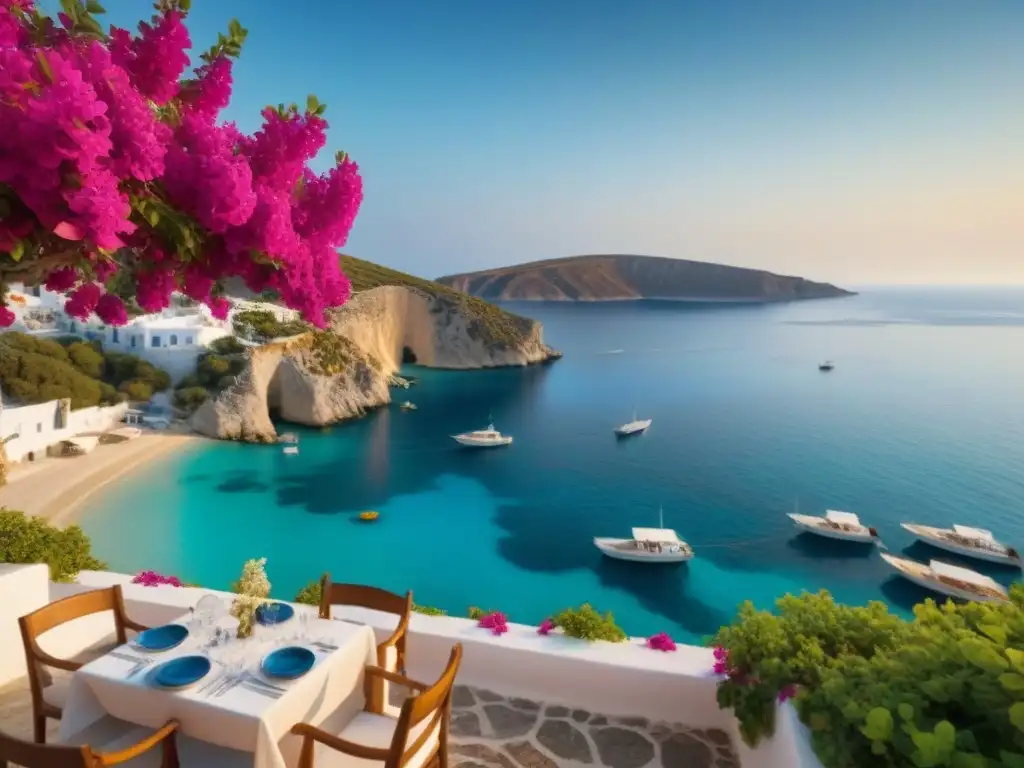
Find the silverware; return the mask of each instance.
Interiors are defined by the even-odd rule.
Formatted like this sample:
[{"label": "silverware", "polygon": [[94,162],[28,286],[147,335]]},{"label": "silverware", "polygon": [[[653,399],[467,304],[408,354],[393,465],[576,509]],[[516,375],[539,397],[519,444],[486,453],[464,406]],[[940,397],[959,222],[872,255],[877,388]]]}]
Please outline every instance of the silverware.
[{"label": "silverware", "polygon": [[202,693],[210,689],[216,684],[222,681],[222,675],[213,674],[210,680],[206,681],[204,684],[197,689],[197,693]]},{"label": "silverware", "polygon": [[134,676],[141,671],[147,667],[148,667],[151,662],[147,660],[144,660],[135,665],[128,673],[126,676],[126,679]]},{"label": "silverware", "polygon": [[277,693],[285,693],[288,689],[274,684],[257,677],[253,675],[249,675],[246,679],[247,682],[267,688]]},{"label": "silverware", "polygon": [[108,655],[123,660],[138,662],[147,661],[146,657],[136,654],[115,650],[109,652]]},{"label": "silverware", "polygon": [[257,685],[250,681],[244,681],[241,685],[248,690],[274,699],[279,699],[283,694],[272,689]]},{"label": "silverware", "polygon": [[310,643],[313,645],[324,650],[330,651],[334,651],[338,650],[339,646],[333,644],[317,641]]}]

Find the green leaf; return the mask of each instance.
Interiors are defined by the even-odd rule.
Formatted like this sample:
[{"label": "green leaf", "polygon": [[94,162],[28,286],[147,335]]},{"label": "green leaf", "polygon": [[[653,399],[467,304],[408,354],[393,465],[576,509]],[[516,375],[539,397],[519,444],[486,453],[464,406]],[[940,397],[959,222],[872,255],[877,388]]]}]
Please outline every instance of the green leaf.
[{"label": "green leaf", "polygon": [[12,260],[17,263],[22,259],[25,249],[24,241],[18,240],[14,245],[10,251],[9,254]]},{"label": "green leaf", "polygon": [[89,13],[96,14],[105,14],[106,10],[100,3],[95,0],[87,0],[86,8]]},{"label": "green leaf", "polygon": [[950,768],[988,768],[989,762],[987,758],[982,755],[976,753],[958,752],[952,756],[950,763]]},{"label": "green leaf", "polygon": [[1012,672],[1008,672],[999,676],[999,682],[1004,688],[1012,693],[1024,693],[1024,675],[1019,674]]},{"label": "green leaf", "polygon": [[872,754],[880,756],[886,754],[887,749],[886,742],[876,740],[871,742],[871,748]]},{"label": "green leaf", "polygon": [[1018,753],[1012,753],[1005,750],[1000,751],[1000,760],[1006,768],[1024,768],[1024,754]]},{"label": "green leaf", "polygon": [[914,716],[914,709],[912,705],[904,702],[898,705],[898,714],[900,715],[901,719],[908,722],[913,720]]},{"label": "green leaf", "polygon": [[1015,726],[1019,731],[1024,732],[1024,702],[1017,702],[1009,708],[1009,717],[1011,724]]},{"label": "green leaf", "polygon": [[915,764],[921,768],[931,768],[940,764],[941,754],[937,740],[934,734],[922,731],[918,731],[911,735],[916,751],[912,754],[912,758]]},{"label": "green leaf", "polygon": [[1009,662],[989,643],[979,639],[974,638],[962,640],[957,644],[967,661],[987,672],[995,674],[1006,670],[1009,666]]},{"label": "green leaf", "polygon": [[158,225],[160,221],[160,213],[156,210],[149,210],[146,214],[146,218],[149,224],[154,227]]},{"label": "green leaf", "polygon": [[950,699],[945,682],[941,679],[935,679],[931,680],[923,680],[920,685],[922,691],[931,699],[937,702],[942,703],[948,702]]},{"label": "green leaf", "polygon": [[956,737],[956,729],[949,721],[943,720],[936,724],[934,731],[935,740],[937,749],[944,753],[950,753],[955,749]]},{"label": "green leaf", "polygon": [[1024,674],[1024,652],[1013,648],[1006,649],[1006,654],[1010,662],[1017,671]]},{"label": "green leaf", "polygon": [[182,11],[187,12],[191,9],[191,0],[179,0],[179,7]]},{"label": "green leaf", "polygon": [[865,725],[860,729],[864,736],[873,741],[887,741],[892,737],[893,729],[893,719],[891,713],[886,709],[882,707],[877,707],[869,711],[865,719]]},{"label": "green leaf", "polygon": [[1002,626],[994,624],[979,624],[978,630],[1001,646],[1005,646],[1007,641],[1007,630]]}]

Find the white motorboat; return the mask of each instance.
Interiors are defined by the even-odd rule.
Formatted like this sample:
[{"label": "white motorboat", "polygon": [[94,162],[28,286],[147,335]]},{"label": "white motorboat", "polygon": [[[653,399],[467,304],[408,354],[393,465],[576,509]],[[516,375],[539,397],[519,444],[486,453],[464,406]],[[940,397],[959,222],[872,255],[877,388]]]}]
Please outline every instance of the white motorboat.
[{"label": "white motorboat", "polygon": [[960,599],[982,602],[1005,602],[1009,600],[1007,590],[1002,585],[990,578],[972,570],[933,560],[926,565],[910,559],[882,553],[881,557],[905,578],[929,590]]},{"label": "white motorboat", "polygon": [[981,560],[1015,566],[1024,568],[1024,561],[1018,551],[1001,543],[995,539],[991,531],[966,526],[954,525],[950,529],[938,528],[918,524],[902,523],[902,527],[920,540],[940,549]]},{"label": "white motorboat", "polygon": [[669,563],[686,562],[694,557],[693,549],[672,530],[663,528],[663,512],[659,510],[659,528],[632,528],[632,539],[594,537],[594,544],[603,554],[614,559],[638,562]]},{"label": "white motorboat", "polygon": [[863,525],[856,514],[848,512],[833,510],[827,510],[823,517],[805,515],[796,513],[787,513],[798,527],[805,531],[828,538],[865,543],[880,543],[876,529]]},{"label": "white motorboat", "polygon": [[299,455],[299,450],[298,446],[294,445],[288,445],[282,449],[285,455]]},{"label": "white motorboat", "polygon": [[461,445],[468,447],[493,447],[509,445],[513,442],[513,437],[503,435],[495,429],[494,425],[490,424],[486,429],[474,431],[451,436],[453,439]]},{"label": "white motorboat", "polygon": [[617,436],[622,437],[642,433],[646,431],[652,423],[652,419],[637,420],[635,411],[633,415],[633,420],[616,428],[614,431]]}]

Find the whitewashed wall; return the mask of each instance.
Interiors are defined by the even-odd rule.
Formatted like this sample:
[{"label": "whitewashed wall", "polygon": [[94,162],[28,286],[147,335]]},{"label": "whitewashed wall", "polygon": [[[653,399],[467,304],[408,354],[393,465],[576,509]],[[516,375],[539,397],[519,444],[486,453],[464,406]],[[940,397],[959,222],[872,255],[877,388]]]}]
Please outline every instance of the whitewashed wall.
[{"label": "whitewashed wall", "polygon": [[[559,636],[538,636],[534,627],[512,624],[508,633],[497,637],[466,619],[416,615],[411,620],[408,644],[408,672],[413,679],[435,680],[456,641],[464,645],[464,656],[458,679],[463,683],[606,714],[635,715],[727,730],[739,746],[742,768],[821,768],[810,748],[806,732],[789,704],[781,708],[775,737],[752,750],[741,745],[736,724],[730,713],[719,709],[715,700],[716,678],[709,672],[713,662],[709,649],[681,645],[673,654],[648,650],[636,638],[625,644],[589,643]],[[24,660],[17,618],[53,600],[84,591],[122,583],[127,611],[134,620],[153,627],[179,618],[205,594],[230,595],[210,590],[163,586],[147,587],[130,584],[131,576],[105,572],[82,572],[76,584],[49,584],[46,566],[0,566],[0,685],[25,674]],[[40,645],[54,655],[68,657],[114,634],[111,614],[105,613],[77,620],[40,637]],[[371,625],[381,640],[393,630],[394,616],[348,607],[337,614]]]},{"label": "whitewashed wall", "polygon": [[0,410],[0,440],[14,434],[20,435],[4,445],[8,459],[13,462],[25,461],[31,455],[36,460],[44,458],[48,447],[81,433],[106,430],[114,427],[122,420],[127,409],[127,405],[99,406],[71,411],[62,427],[58,416],[61,401],[56,400],[41,404],[18,406],[3,406]]}]

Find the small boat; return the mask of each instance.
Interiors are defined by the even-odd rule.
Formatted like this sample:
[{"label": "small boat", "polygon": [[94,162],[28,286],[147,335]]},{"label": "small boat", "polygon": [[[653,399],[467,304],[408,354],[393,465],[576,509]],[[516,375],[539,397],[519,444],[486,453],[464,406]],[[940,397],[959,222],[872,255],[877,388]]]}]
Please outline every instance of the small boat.
[{"label": "small boat", "polygon": [[495,447],[509,445],[513,442],[513,437],[503,435],[495,429],[494,425],[490,424],[486,429],[474,431],[451,436],[453,439],[461,445],[468,447]]},{"label": "small boat", "polygon": [[417,406],[413,403],[409,401],[406,401],[400,404],[400,409],[404,411],[409,411],[416,410]]},{"label": "small boat", "polygon": [[286,455],[299,455],[299,450],[298,446],[294,445],[288,445],[283,448],[283,453]]},{"label": "small boat", "polygon": [[834,364],[830,361],[826,361],[819,364],[818,369],[824,372],[832,371],[834,368]]},{"label": "small boat", "polygon": [[659,509],[659,528],[632,528],[632,539],[608,538],[594,537],[594,544],[603,554],[614,559],[638,562],[665,563],[675,563],[688,561],[694,557],[693,549],[672,530],[663,528],[663,513]]},{"label": "small boat", "polygon": [[363,521],[370,522],[377,520],[379,516],[379,512],[370,510],[364,511],[359,514],[359,518]]},{"label": "small boat", "polygon": [[991,531],[984,529],[955,525],[948,529],[909,523],[904,523],[900,525],[920,540],[935,547],[958,554],[990,562],[1005,564],[1024,568],[1024,561],[1017,550],[1007,546],[996,540]]},{"label": "small boat", "polygon": [[981,602],[1005,602],[1009,600],[1007,590],[1000,584],[988,577],[971,570],[932,559],[927,565],[910,559],[882,553],[882,558],[905,578],[927,589],[956,598]]},{"label": "small boat", "polygon": [[633,420],[616,428],[614,431],[617,436],[622,437],[628,436],[645,432],[651,425],[653,419],[642,420],[638,420],[634,410]]},{"label": "small boat", "polygon": [[878,543],[879,539],[876,529],[863,525],[856,514],[848,512],[833,510],[827,510],[823,517],[805,515],[796,513],[787,513],[796,525],[805,531],[828,538],[867,543]]}]

